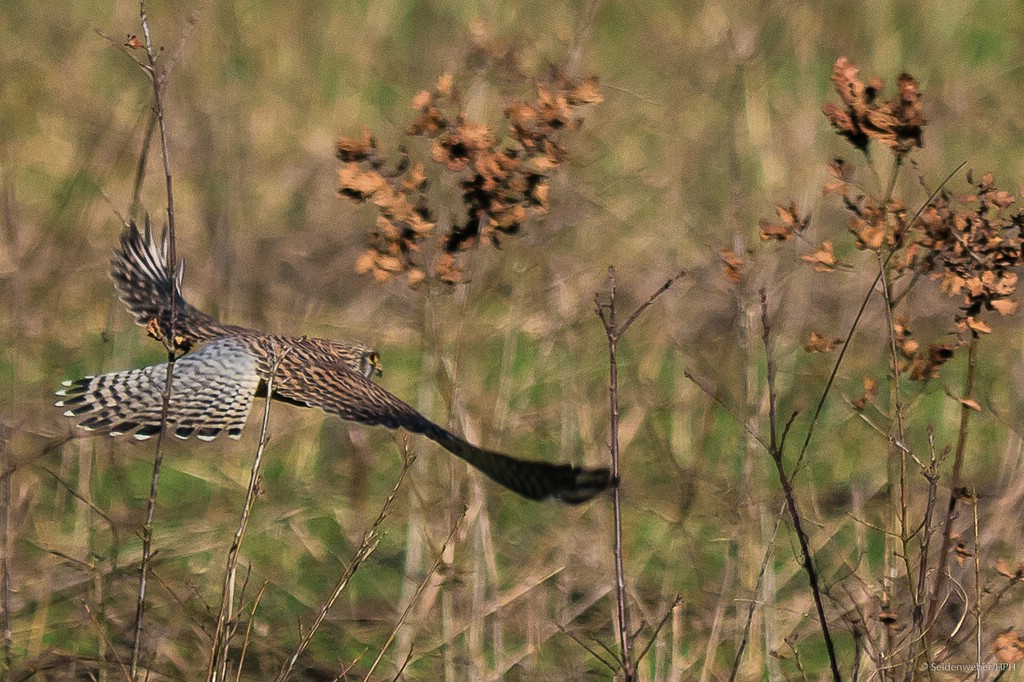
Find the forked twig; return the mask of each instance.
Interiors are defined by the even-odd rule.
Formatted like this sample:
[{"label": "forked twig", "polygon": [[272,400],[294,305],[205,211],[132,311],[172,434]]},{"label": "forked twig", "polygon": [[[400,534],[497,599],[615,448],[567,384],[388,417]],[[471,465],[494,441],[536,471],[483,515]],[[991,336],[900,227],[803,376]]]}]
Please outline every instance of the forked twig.
[{"label": "forked twig", "polygon": [[964,393],[962,400],[959,430],[950,482],[950,495],[945,519],[936,578],[932,591],[927,617],[925,621],[925,629],[930,628],[938,614],[942,591],[948,578],[947,567],[952,537],[952,528],[956,515],[956,508],[961,486],[961,474],[968,436],[972,409],[968,404],[973,394],[979,336],[973,334],[968,349],[968,363]]},{"label": "forked twig", "polygon": [[806,532],[803,528],[802,519],[798,510],[791,479],[787,474],[783,459],[783,451],[778,447],[777,399],[774,358],[771,349],[771,329],[769,321],[767,295],[765,290],[761,289],[760,294],[762,337],[766,358],[766,376],[769,394],[769,420],[770,454],[775,466],[801,552],[801,563],[808,577],[815,606],[828,657],[833,679],[838,682],[842,679],[823,603],[821,591]]},{"label": "forked twig", "polygon": [[610,368],[609,389],[610,415],[610,449],[612,464],[612,476],[616,483],[613,489],[614,547],[617,606],[617,632],[620,650],[620,667],[627,682],[632,682],[636,675],[636,663],[631,652],[632,642],[629,633],[622,544],[621,501],[619,482],[620,470],[620,458],[618,436],[619,422],[617,344],[627,330],[654,301],[671,287],[673,283],[685,274],[682,270],[668,280],[633,311],[621,325],[616,320],[616,298],[617,286],[614,266],[609,266],[608,271],[609,290],[607,302],[602,302],[599,294],[595,294],[595,310],[603,324],[608,343]]},{"label": "forked twig", "polygon": [[261,587],[254,600],[250,612],[250,616],[247,624],[241,652],[240,655],[236,675],[236,682],[240,682],[245,658],[247,652],[254,620],[256,612],[265,592],[268,583],[266,580]]},{"label": "forked twig", "polygon": [[299,657],[308,646],[313,637],[322,624],[333,605],[360,566],[374,551],[378,544],[381,527],[390,514],[391,508],[399,490],[415,460],[415,456],[409,453],[407,443],[403,443],[403,465],[398,478],[387,497],[378,515],[368,530],[364,533],[362,541],[350,562],[319,610],[309,630],[303,634],[298,645],[275,679],[278,682],[283,682],[291,672]]},{"label": "forked twig", "polygon": [[[132,679],[137,679],[144,617],[148,574],[153,555],[152,542],[153,524],[163,453],[163,447],[168,419],[175,357],[175,320],[177,312],[177,296],[171,296],[169,329],[163,341],[168,353],[167,370],[161,408],[161,428],[157,436],[150,490],[147,500],[146,519],[142,529],[143,550],[140,568],[140,578],[133,633],[132,652],[130,670]],[[140,0],[140,21],[143,32],[147,62],[136,61],[149,78],[153,94],[153,109],[160,135],[167,203],[167,266],[172,278],[176,268],[176,248],[172,173],[170,163],[163,103],[163,89],[166,83],[166,76],[157,67],[156,55],[153,50],[144,0]]]},{"label": "forked twig", "polygon": [[228,553],[221,601],[213,637],[208,677],[210,681],[226,679],[229,648],[234,629],[230,627],[232,614],[239,553],[259,488],[262,460],[269,438],[268,432],[270,408],[276,376],[281,363],[294,346],[290,344],[279,350],[275,347],[267,381],[266,397],[259,440],[252,466],[245,500],[233,541]]},{"label": "forked twig", "polygon": [[[808,449],[819,418],[846,354],[868,304],[876,289],[882,276],[881,271],[875,278],[866,293],[856,314],[831,370],[829,377],[812,414],[811,422],[793,468],[793,475],[797,472]],[[964,161],[951,171],[929,196],[927,200],[921,204],[911,220],[907,224],[908,231],[913,226],[942,189],[968,163]],[[892,258],[896,251],[891,249],[884,262],[886,266]]]},{"label": "forked twig", "polygon": [[442,562],[445,552],[458,531],[467,514],[468,507],[464,507],[462,513],[453,525],[449,533],[438,552],[436,560],[416,589],[388,638],[382,646],[373,663],[363,678],[363,682],[368,682],[390,645],[394,640],[423,590]]}]

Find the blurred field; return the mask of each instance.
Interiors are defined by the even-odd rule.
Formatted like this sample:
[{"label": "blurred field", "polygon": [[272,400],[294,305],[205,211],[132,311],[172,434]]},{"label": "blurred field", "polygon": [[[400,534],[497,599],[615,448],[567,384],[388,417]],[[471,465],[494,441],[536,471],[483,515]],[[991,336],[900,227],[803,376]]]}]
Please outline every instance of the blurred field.
[{"label": "blurred field", "polygon": [[[920,79],[929,126],[899,189],[911,207],[927,200],[918,173],[933,187],[963,160],[1015,191],[1024,177],[1022,10],[1017,2],[849,3],[570,3],[308,2],[217,2],[198,10],[159,1],[148,5],[155,42],[176,56],[166,102],[186,296],[223,320],[278,332],[358,339],[382,351],[385,387],[482,445],[542,459],[599,465],[608,461],[607,348],[592,302],[615,264],[623,308],[632,308],[681,267],[689,273],[628,333],[620,348],[626,567],[634,623],[654,644],[640,666],[641,680],[727,679],[782,500],[774,470],[738,424],[682,376],[691,370],[758,430],[765,426],[764,362],[757,321],[757,289],[769,291],[783,415],[799,410],[791,438],[801,442],[833,358],[802,351],[811,329],[843,337],[875,273],[874,256],[854,250],[836,199],[820,197],[827,159],[856,154],[830,132],[820,106],[832,98],[829,68],[840,54],[891,83],[904,70]],[[148,83],[138,69],[94,28],[118,40],[139,32],[137,4],[82,0],[57,9],[7,0],[0,7],[0,434],[5,471],[11,670],[16,679],[123,679],[115,660],[128,658],[153,445],[100,437],[47,447],[70,429],[51,402],[61,379],[160,362],[164,351],[135,326],[114,297],[107,269],[131,192],[149,105]],[[390,680],[410,653],[403,679],[608,680],[610,671],[558,628],[615,648],[610,504],[605,498],[578,509],[529,503],[497,488],[427,441],[409,438],[418,459],[376,550],[336,605],[292,679],[332,679],[348,666],[361,678],[429,570],[465,504],[469,512],[376,674]],[[379,284],[352,271],[375,211],[337,198],[334,139],[370,129],[383,147],[429,158],[429,142],[404,137],[414,95],[451,71],[473,114],[498,129],[506,102],[531,93],[529,82],[473,56],[473,22],[513,54],[523,75],[544,76],[551,65],[600,78],[605,102],[587,110],[583,129],[566,137],[570,158],[552,178],[552,211],[498,249],[480,249],[467,286]],[[402,438],[274,404],[262,489],[242,552],[249,600],[266,584],[252,627],[242,679],[272,679],[358,545],[400,471]],[[143,650],[154,679],[200,679],[206,666],[226,555],[237,521],[259,432],[256,414],[241,442],[168,443],[155,526],[156,560]],[[852,345],[796,485],[823,578],[831,588],[840,657],[852,666],[854,643],[841,624],[849,590],[870,593],[881,576],[887,444],[845,401],[861,395],[863,375],[887,381],[887,338],[881,305],[873,305]],[[1022,562],[1021,320],[1006,317],[984,341],[965,478],[979,490],[983,580],[995,576],[995,561]],[[781,524],[739,678],[787,679],[826,671],[819,633],[789,525]],[[959,357],[935,381],[904,385],[911,446],[926,454],[929,425],[940,448],[955,440],[965,367]],[[810,245],[763,246],[756,221],[790,198],[813,215],[809,242],[835,239],[837,255],[854,267],[836,274],[815,273],[798,258]],[[900,305],[922,340],[939,341],[953,304],[925,281]],[[165,215],[158,148],[153,146],[142,200],[154,217]],[[457,185],[433,167],[441,224],[461,218]],[[1018,587],[986,618],[985,634],[1020,625]],[[746,255],[751,273],[739,287],[723,278],[718,252],[725,247]],[[654,634],[677,594],[682,600]]]}]

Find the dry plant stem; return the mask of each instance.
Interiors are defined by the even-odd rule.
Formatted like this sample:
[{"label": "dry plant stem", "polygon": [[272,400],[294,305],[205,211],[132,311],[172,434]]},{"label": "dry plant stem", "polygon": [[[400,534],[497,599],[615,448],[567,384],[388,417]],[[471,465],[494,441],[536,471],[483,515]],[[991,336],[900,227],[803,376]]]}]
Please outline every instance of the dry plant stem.
[{"label": "dry plant stem", "polygon": [[265,580],[254,600],[247,624],[245,635],[236,673],[236,682],[241,682],[241,676],[245,658],[247,652],[254,620],[256,612],[265,592],[268,582]]},{"label": "dry plant stem", "polygon": [[[793,469],[793,475],[797,472],[809,446],[822,410],[837,376],[840,367],[868,304],[881,278],[880,272],[867,291],[836,359],[829,377],[814,410],[810,424]],[[927,206],[929,206],[942,189],[959,171],[965,167],[967,162],[965,160],[949,173],[918,209],[913,217],[907,224],[907,229],[911,228],[917,221]],[[896,252],[892,250],[885,259],[885,266],[892,259]]]},{"label": "dry plant stem", "polygon": [[[0,487],[0,510],[2,514],[0,521],[0,552],[2,552],[2,582],[0,596],[0,606],[3,612],[3,648],[4,670],[9,676],[12,666],[12,631],[10,609],[10,598],[12,587],[12,582],[10,572],[11,568],[10,515],[10,476],[4,476]],[[8,458],[8,431],[6,426],[0,425],[0,466],[6,471]]]},{"label": "dry plant stem", "polygon": [[[906,574],[907,583],[915,614],[920,613],[920,597],[910,561],[910,551],[911,534],[908,527],[908,485],[907,452],[894,441],[895,437],[900,445],[906,442],[904,414],[900,391],[900,369],[893,315],[894,305],[886,267],[887,260],[880,251],[876,253],[882,290],[886,323],[889,331],[889,347],[891,370],[890,397],[896,430],[896,434],[888,433],[889,451],[890,519],[895,518],[898,531],[890,529],[886,536],[888,542],[900,542],[900,552]],[[920,619],[914,616],[907,660],[915,659],[914,651],[920,630]],[[887,590],[891,589],[892,574],[887,573],[883,582]],[[892,559],[892,552],[886,552],[886,565]],[[894,476],[898,482],[898,490],[894,480]]]},{"label": "dry plant stem", "polygon": [[239,553],[259,488],[262,459],[269,440],[268,431],[271,401],[276,373],[281,362],[291,349],[291,345],[281,349],[276,349],[267,382],[266,397],[259,440],[252,467],[245,500],[236,532],[228,553],[221,601],[212,642],[210,664],[208,670],[208,680],[226,680],[229,649],[234,630],[230,625],[233,615],[233,606]]},{"label": "dry plant stem", "polygon": [[775,539],[782,522],[786,509],[784,507],[779,509],[776,522],[771,536],[768,542],[759,570],[754,593],[751,598],[749,604],[741,641],[735,656],[729,678],[729,682],[733,682],[736,680],[742,658],[749,639],[754,613],[758,604],[758,596],[761,589],[761,585],[769,564]]},{"label": "dry plant stem", "polygon": [[783,453],[778,442],[777,399],[775,383],[775,369],[770,340],[770,329],[766,291],[762,288],[760,295],[764,349],[766,356],[766,375],[769,394],[769,404],[770,454],[775,465],[787,506],[799,544],[801,552],[801,564],[807,574],[828,657],[833,678],[837,682],[842,679],[835,650],[824,609],[821,591],[811,554],[807,535],[803,528],[790,478],[786,472],[783,460]]},{"label": "dry plant stem", "polygon": [[[168,354],[167,372],[161,410],[161,429],[157,438],[150,492],[147,501],[146,520],[142,529],[143,550],[140,571],[140,578],[134,628],[130,671],[132,679],[137,679],[142,635],[148,574],[153,555],[152,542],[152,527],[159,484],[159,480],[173,378],[175,354],[174,340],[175,336],[176,298],[171,296],[170,326],[167,337],[164,341]],[[168,148],[162,94],[166,79],[157,68],[156,57],[153,50],[144,2],[140,2],[140,21],[143,32],[147,63],[137,62],[150,79],[153,95],[153,111],[159,127],[166,188],[168,228],[168,251],[167,258],[169,271],[173,273],[176,268],[176,248],[173,191],[173,185]]]},{"label": "dry plant stem", "polygon": [[141,205],[141,192],[144,181],[152,137],[155,131],[158,120],[156,113],[151,109],[136,170],[133,186],[132,199],[128,215],[132,220],[136,220],[138,216],[138,212]]},{"label": "dry plant stem", "polygon": [[974,539],[973,556],[975,587],[975,602],[974,607],[976,619],[976,630],[975,634],[976,644],[976,655],[975,676],[976,680],[982,680],[983,646],[982,636],[983,614],[981,607],[981,595],[982,589],[980,581],[979,533],[978,499],[976,490],[972,485]]},{"label": "dry plant stem", "polygon": [[418,586],[412,598],[400,617],[363,679],[364,682],[369,681],[390,645],[394,640],[420,595],[444,559],[447,550],[466,517],[468,508],[464,507],[462,513],[456,520],[442,545],[432,566]]},{"label": "dry plant stem", "polygon": [[132,682],[133,679],[124,663],[117,654],[117,650],[107,638],[106,630],[99,622],[87,603],[82,603],[83,608],[104,641],[107,649],[112,652],[114,657],[125,680]]},{"label": "dry plant stem", "polygon": [[361,544],[329,595],[319,610],[313,623],[275,679],[278,682],[283,682],[291,672],[300,656],[308,646],[332,607],[362,563],[372,554],[378,545],[381,525],[390,515],[391,508],[399,490],[416,458],[408,452],[407,443],[403,448],[403,465],[397,480],[383,504],[380,512],[370,527],[364,534]]},{"label": "dry plant stem", "polygon": [[603,324],[608,342],[610,368],[609,389],[610,419],[610,447],[613,479],[616,483],[613,490],[614,548],[617,617],[620,664],[625,680],[630,682],[636,678],[636,667],[631,650],[632,641],[629,632],[622,546],[621,499],[619,484],[620,465],[618,435],[619,421],[618,398],[617,345],[622,336],[644,311],[678,279],[685,273],[680,272],[668,280],[629,315],[625,322],[620,325],[616,317],[616,283],[614,266],[608,266],[609,292],[607,303],[602,303],[599,296],[595,296],[596,311]]},{"label": "dry plant stem", "polygon": [[[956,515],[956,505],[961,486],[961,474],[969,431],[969,426],[972,410],[966,404],[962,404],[958,436],[950,482],[950,496],[945,520],[936,578],[932,591],[925,628],[929,628],[935,621],[947,578],[947,567],[952,535],[952,528]],[[968,351],[968,363],[963,400],[969,401],[973,395],[979,337],[973,334]]]}]

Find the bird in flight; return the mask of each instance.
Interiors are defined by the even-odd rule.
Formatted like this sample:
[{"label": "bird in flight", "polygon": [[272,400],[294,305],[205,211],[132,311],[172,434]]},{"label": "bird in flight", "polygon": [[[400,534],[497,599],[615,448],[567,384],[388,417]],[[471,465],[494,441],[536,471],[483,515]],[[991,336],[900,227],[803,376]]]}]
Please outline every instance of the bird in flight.
[{"label": "bird in flight", "polygon": [[[238,440],[255,398],[267,396],[268,386],[272,387],[270,398],[302,407],[316,407],[346,420],[422,434],[505,487],[531,500],[553,499],[576,505],[592,498],[612,484],[610,470],[525,460],[477,447],[431,421],[372,380],[381,374],[378,353],[362,344],[301,336],[273,335],[220,322],[186,302],[181,292],[182,264],[172,274],[167,263],[167,239],[157,245],[147,220],[144,232],[131,222],[122,234],[112,265],[112,276],[119,295],[138,324],[159,340],[170,339],[176,351],[183,353],[174,363],[166,422],[168,432],[182,439],[212,440],[223,433]],[[106,431],[112,436],[130,434],[141,441],[159,433],[163,424],[163,398],[168,366],[164,364],[65,381],[57,406],[65,408],[64,416],[77,418],[80,429]]]}]

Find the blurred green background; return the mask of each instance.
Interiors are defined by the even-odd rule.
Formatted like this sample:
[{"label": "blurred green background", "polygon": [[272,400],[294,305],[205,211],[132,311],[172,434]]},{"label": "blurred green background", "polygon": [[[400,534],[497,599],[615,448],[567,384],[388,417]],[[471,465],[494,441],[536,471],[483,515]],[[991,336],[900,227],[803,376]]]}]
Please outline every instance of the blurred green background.
[{"label": "blurred green background", "polygon": [[[620,346],[627,575],[633,618],[643,641],[681,595],[640,669],[645,680],[727,677],[781,500],[770,463],[733,419],[682,377],[686,368],[704,379],[737,414],[763,430],[766,406],[755,292],[763,285],[770,298],[784,414],[800,410],[792,438],[800,442],[833,359],[801,350],[811,330],[843,337],[875,273],[874,256],[854,251],[837,200],[821,197],[826,161],[837,154],[861,162],[829,129],[820,106],[833,98],[829,69],[841,54],[890,83],[904,70],[920,79],[929,126],[899,192],[915,208],[950,171],[963,161],[1015,192],[1024,174],[1022,117],[1024,9],[1016,2],[481,2],[273,2],[149,3],[153,40],[171,60],[166,110],[186,297],[226,321],[278,332],[363,340],[382,351],[385,387],[482,445],[540,459],[597,465],[608,461],[607,347],[592,305],[612,263],[618,268],[620,305],[628,311],[682,267],[689,273],[636,324]],[[44,679],[118,678],[114,657],[128,655],[153,444],[95,437],[48,447],[70,429],[51,402],[61,379],[158,362],[164,351],[135,326],[114,297],[107,268],[131,194],[151,97],[146,78],[117,45],[140,30],[136,3],[83,0],[59,6],[6,0],[0,6],[0,382],[13,669]],[[558,627],[614,647],[610,502],[571,508],[525,502],[486,482],[432,444],[412,437],[408,445],[419,457],[376,551],[341,598],[301,663],[296,679],[330,679],[351,663],[365,671],[409,602],[413,610],[378,672],[390,679],[411,650],[406,679],[592,679],[611,673]],[[429,142],[405,137],[413,95],[451,71],[472,115],[502,131],[501,111],[556,66],[576,76],[599,75],[605,99],[566,140],[571,158],[552,176],[552,210],[516,237],[472,255],[472,283],[458,288],[375,283],[352,272],[375,211],[336,198],[335,137],[372,130],[382,148],[429,160]],[[251,571],[246,597],[267,586],[253,622],[243,679],[265,679],[279,668],[353,553],[401,469],[401,437],[276,404],[262,490],[241,555]],[[205,668],[226,555],[241,507],[258,433],[256,416],[241,442],[168,443],[155,526],[156,561],[143,651],[156,679],[197,679]],[[837,614],[852,575],[866,596],[880,575],[881,535],[851,517],[878,520],[885,478],[886,442],[844,401],[860,396],[862,376],[886,377],[884,317],[872,305],[847,359],[797,485]],[[1021,561],[1020,321],[999,319],[983,353],[978,395],[983,407],[969,448],[968,475],[985,492],[986,568],[999,558]],[[795,640],[812,678],[823,665],[818,632],[788,526],[781,527],[740,677],[799,674],[783,641]],[[963,359],[927,385],[906,386],[913,444],[922,448],[930,424],[941,446],[955,437]],[[756,221],[790,198],[813,217],[807,242],[772,248],[758,243]],[[941,341],[953,305],[925,281],[900,309],[923,341]],[[461,218],[457,182],[430,167],[440,224]],[[828,238],[851,270],[817,274],[797,258]],[[163,218],[164,192],[158,147],[152,147],[143,194],[145,208]],[[723,278],[718,252],[725,247],[748,259],[747,275],[738,287]],[[413,598],[464,504],[470,510],[426,590]],[[500,63],[480,58],[480,40],[509,57]],[[841,652],[849,663],[854,648],[840,626]],[[995,613],[993,631],[1014,624]]]}]

